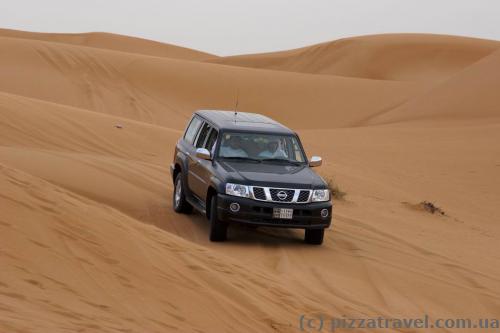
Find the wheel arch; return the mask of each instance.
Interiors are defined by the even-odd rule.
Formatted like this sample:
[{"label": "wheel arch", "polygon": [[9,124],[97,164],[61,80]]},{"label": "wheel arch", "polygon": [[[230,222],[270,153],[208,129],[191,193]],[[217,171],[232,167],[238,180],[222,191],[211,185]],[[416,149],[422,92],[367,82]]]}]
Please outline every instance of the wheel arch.
[{"label": "wheel arch", "polygon": [[175,183],[175,180],[178,174],[182,172],[182,168],[179,162],[176,162],[174,166],[174,167],[173,171],[172,176],[173,179],[172,179]]},{"label": "wheel arch", "polygon": [[206,200],[205,204],[206,210],[206,215],[207,219],[210,219],[211,209],[211,201],[213,196],[217,196],[217,192],[216,188],[212,185],[210,185],[207,190]]}]

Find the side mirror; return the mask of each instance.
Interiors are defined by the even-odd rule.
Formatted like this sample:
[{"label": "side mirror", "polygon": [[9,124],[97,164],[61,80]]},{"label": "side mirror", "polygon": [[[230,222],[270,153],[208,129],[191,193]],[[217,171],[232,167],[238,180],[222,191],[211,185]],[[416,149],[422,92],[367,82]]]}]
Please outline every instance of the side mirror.
[{"label": "side mirror", "polygon": [[207,160],[211,160],[211,155],[209,151],[207,149],[203,148],[197,148],[196,151],[196,157],[200,158],[201,159]]},{"label": "side mirror", "polygon": [[322,158],[318,156],[312,156],[309,162],[309,166],[312,167],[317,167],[322,165]]}]

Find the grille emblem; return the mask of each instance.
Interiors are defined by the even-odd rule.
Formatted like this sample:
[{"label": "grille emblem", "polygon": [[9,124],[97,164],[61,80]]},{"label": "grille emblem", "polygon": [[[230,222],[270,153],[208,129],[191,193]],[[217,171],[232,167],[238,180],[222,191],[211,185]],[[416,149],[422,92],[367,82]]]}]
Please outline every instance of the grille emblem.
[{"label": "grille emblem", "polygon": [[282,191],[281,191],[277,193],[277,197],[281,200],[285,200],[288,196],[286,192]]}]

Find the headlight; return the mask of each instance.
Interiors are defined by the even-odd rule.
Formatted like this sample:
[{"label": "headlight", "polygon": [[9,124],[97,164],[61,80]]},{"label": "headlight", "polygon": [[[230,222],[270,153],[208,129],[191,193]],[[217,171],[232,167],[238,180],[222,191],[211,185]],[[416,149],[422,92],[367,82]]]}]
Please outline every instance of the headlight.
[{"label": "headlight", "polygon": [[318,202],[329,201],[330,199],[330,191],[327,189],[322,189],[318,190],[314,190],[312,196],[312,201],[314,202]]},{"label": "headlight", "polygon": [[249,190],[248,186],[244,185],[230,183],[226,183],[226,194],[234,196],[243,197],[249,197]]}]

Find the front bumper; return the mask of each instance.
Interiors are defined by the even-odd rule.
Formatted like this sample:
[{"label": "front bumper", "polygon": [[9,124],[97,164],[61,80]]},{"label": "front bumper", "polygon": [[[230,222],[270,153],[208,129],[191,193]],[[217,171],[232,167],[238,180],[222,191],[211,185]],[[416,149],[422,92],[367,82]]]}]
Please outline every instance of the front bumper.
[{"label": "front bumper", "polygon": [[[218,194],[217,206],[218,210],[218,218],[223,221],[240,223],[261,226],[309,229],[316,229],[327,228],[331,225],[332,207],[331,202],[323,202],[300,204],[277,203],[253,200],[254,199],[236,197],[223,194]],[[292,219],[277,219],[273,218],[273,208],[291,208],[294,210]],[[235,213],[229,209],[230,203],[238,203],[241,209]],[[326,218],[321,217],[320,211],[326,208],[330,212]]]}]

